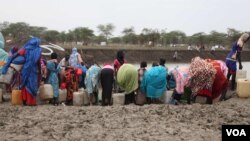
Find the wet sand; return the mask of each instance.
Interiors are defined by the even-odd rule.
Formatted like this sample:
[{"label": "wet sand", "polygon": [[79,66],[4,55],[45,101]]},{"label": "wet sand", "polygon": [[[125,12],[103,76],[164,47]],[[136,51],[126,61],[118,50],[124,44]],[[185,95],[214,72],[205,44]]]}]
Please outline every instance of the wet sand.
[{"label": "wet sand", "polygon": [[221,124],[250,124],[250,99],[230,98],[232,99],[211,105],[203,105],[197,104],[173,106],[175,105],[150,105],[138,106],[134,105],[101,107],[102,106],[84,106],[80,107],[72,106],[65,106],[61,105],[57,107],[50,105],[41,105],[34,107],[13,106],[8,102],[0,103],[0,132],[1,140],[42,140],[114,140],[170,140],[180,141],[182,140],[209,141],[217,141],[221,140]]}]

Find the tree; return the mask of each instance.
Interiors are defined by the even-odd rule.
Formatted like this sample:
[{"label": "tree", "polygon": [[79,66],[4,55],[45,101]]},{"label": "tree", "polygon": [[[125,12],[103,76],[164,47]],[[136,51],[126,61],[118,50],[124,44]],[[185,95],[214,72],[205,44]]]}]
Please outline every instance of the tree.
[{"label": "tree", "polygon": [[227,31],[227,35],[230,43],[234,42],[235,41],[239,38],[241,33],[239,33],[241,32],[233,28],[228,28]]},{"label": "tree", "polygon": [[141,31],[143,32],[138,36],[140,36],[139,38],[144,44],[146,40],[146,42],[152,41],[153,45],[153,46],[160,41],[160,34],[158,30],[159,29],[155,29],[145,28]]},{"label": "tree", "polygon": [[110,38],[111,43],[120,44],[122,40],[122,38],[120,37],[112,37],[114,38]]},{"label": "tree", "polygon": [[66,35],[65,31],[63,31],[59,33],[58,38],[60,42],[67,42],[67,33]]},{"label": "tree", "polygon": [[96,43],[99,44],[107,39],[105,38],[107,37],[100,35],[98,36],[94,36],[92,40],[94,40],[92,41]]},{"label": "tree", "polygon": [[46,31],[47,28],[43,27],[31,26],[29,26],[29,24],[22,22],[12,23],[4,22],[4,23],[0,25],[2,31],[4,35],[12,37],[15,40],[20,40],[29,38],[29,36],[35,36],[40,37],[43,32]]},{"label": "tree", "polygon": [[77,27],[79,28],[75,28],[73,31],[74,34],[76,38],[76,41],[80,41],[83,42],[88,43],[94,35],[93,32],[94,31],[86,27]]},{"label": "tree", "polygon": [[180,31],[172,31],[168,33],[162,33],[162,37],[164,41],[163,45],[164,44],[181,44],[185,43],[186,39],[186,34],[184,32]]},{"label": "tree", "polygon": [[125,28],[124,29],[122,32],[124,35],[134,34],[134,27],[132,25],[131,27]]},{"label": "tree", "polygon": [[32,36],[41,37],[41,36],[43,33],[44,32],[48,29],[44,27],[30,26],[29,27],[30,33]]},{"label": "tree", "polygon": [[210,44],[215,45],[220,45],[225,44],[225,43],[227,39],[227,34],[223,33],[220,33],[216,31],[211,31],[209,35],[208,36],[209,44],[212,45]]},{"label": "tree", "polygon": [[105,25],[101,24],[97,26],[97,27],[99,31],[101,34],[101,36],[105,36],[107,42],[110,36],[111,36],[113,31],[114,31],[115,27],[113,24],[110,23]]},{"label": "tree", "polygon": [[205,44],[206,42],[206,34],[203,32],[199,32],[194,34],[190,37],[191,41],[192,44],[201,45],[201,46]]},{"label": "tree", "polygon": [[130,28],[126,28],[121,32],[125,35],[122,37],[123,42],[127,44],[136,44],[137,42],[137,36],[134,32],[134,27],[128,27]]},{"label": "tree", "polygon": [[20,39],[21,38],[27,38],[29,35],[30,37],[29,26],[27,23],[21,22],[17,22],[19,23],[13,23],[9,24],[9,26],[1,31],[6,35],[8,35],[15,39],[16,38]]},{"label": "tree", "polygon": [[54,43],[58,41],[59,41],[59,35],[60,33],[58,31],[54,30],[48,30],[44,32],[42,36],[43,38],[44,39],[49,42],[53,42]]},{"label": "tree", "polygon": [[1,31],[7,28],[10,24],[9,22],[5,21],[2,23],[0,23],[0,31]]}]

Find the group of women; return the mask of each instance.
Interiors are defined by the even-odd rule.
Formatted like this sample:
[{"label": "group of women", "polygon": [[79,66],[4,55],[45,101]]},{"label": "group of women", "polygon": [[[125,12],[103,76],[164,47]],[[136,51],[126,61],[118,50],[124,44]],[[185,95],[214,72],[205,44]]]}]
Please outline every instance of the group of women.
[{"label": "group of women", "polygon": [[[190,66],[176,66],[178,67],[168,69],[165,65],[165,59],[160,59],[159,63],[154,62],[151,68],[147,70],[147,62],[142,61],[139,70],[133,65],[126,62],[124,51],[119,50],[113,63],[105,63],[102,68],[93,60],[88,63],[88,67],[85,66],[80,53],[78,53],[76,48],[73,48],[71,54],[66,56],[58,63],[57,53],[51,53],[51,60],[45,60],[41,55],[40,38],[33,37],[21,48],[14,51],[10,55],[3,50],[4,46],[4,40],[2,35],[0,33],[0,67],[2,75],[5,75],[12,63],[22,64],[22,68],[19,74],[21,80],[17,88],[21,90],[24,105],[36,106],[36,100],[38,89],[41,84],[41,82],[51,84],[53,88],[54,98],[51,102],[55,105],[58,105],[59,89],[67,89],[67,99],[66,104],[71,105],[73,97],[73,92],[78,91],[79,87],[85,88],[89,96],[90,104],[97,104],[98,100],[98,87],[100,82],[102,89],[102,106],[112,105],[112,94],[115,92],[125,91],[125,104],[134,103],[139,104],[159,102],[161,97],[164,95],[167,89],[174,89],[172,96],[169,103],[176,104],[181,100],[182,95],[186,94],[188,88],[190,90],[188,95],[194,99],[198,96],[208,97],[207,103],[211,103],[215,99],[224,99],[228,85],[228,81],[232,75],[231,90],[235,89],[235,77],[237,68],[236,65],[238,59],[239,63],[239,69],[242,69],[241,56],[241,52],[244,45],[249,40],[249,34],[245,33],[233,44],[231,52],[228,55],[225,63],[220,60],[203,59],[199,57],[196,57],[192,59]],[[143,102],[137,102],[143,100]]]}]

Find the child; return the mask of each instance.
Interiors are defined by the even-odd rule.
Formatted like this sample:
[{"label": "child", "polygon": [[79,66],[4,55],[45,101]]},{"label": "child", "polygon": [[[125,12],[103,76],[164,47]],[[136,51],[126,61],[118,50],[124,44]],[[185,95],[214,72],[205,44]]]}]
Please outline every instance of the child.
[{"label": "child", "polygon": [[52,53],[51,56],[51,61],[50,59],[47,63],[48,74],[48,78],[47,83],[52,85],[53,89],[53,91],[54,95],[52,104],[57,105],[58,105],[59,88],[59,83],[58,76],[60,69],[60,68],[57,61],[57,55],[56,53]]}]

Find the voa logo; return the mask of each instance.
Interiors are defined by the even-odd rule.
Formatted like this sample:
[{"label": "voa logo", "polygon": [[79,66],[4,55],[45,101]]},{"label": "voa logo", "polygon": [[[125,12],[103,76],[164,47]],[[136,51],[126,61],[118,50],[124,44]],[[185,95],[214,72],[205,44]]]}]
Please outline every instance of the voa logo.
[{"label": "voa logo", "polygon": [[245,130],[244,129],[238,130],[240,129],[226,129],[227,135],[229,136],[233,135],[234,136],[246,136]]}]

